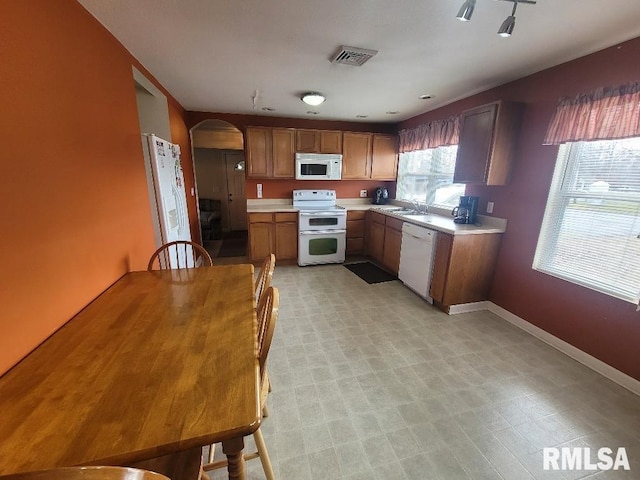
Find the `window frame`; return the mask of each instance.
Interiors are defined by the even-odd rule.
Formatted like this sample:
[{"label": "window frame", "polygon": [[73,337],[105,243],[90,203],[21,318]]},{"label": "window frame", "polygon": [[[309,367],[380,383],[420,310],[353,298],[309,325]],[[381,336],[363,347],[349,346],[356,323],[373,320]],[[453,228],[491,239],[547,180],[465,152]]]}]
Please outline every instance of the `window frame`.
[{"label": "window frame", "polygon": [[640,196],[636,193],[628,193],[611,191],[593,192],[573,188],[580,165],[578,160],[579,148],[571,148],[583,142],[567,142],[559,146],[556,164],[546,204],[542,223],[536,247],[532,268],[537,271],[619,299],[634,304],[638,304],[640,296],[640,285],[637,286],[638,290],[634,296],[628,295],[621,291],[614,288],[608,288],[604,286],[570,274],[545,262],[545,258],[551,258],[555,249],[560,236],[561,230],[554,221],[554,219],[564,219],[571,200],[576,198],[600,200],[626,201],[636,203],[640,206]]},{"label": "window frame", "polygon": [[[402,174],[402,155],[411,154],[417,152],[423,152],[445,148],[456,147],[456,155],[458,144],[454,144],[452,145],[443,145],[436,147],[410,152],[404,152],[400,153],[398,163],[397,185],[396,192],[396,200],[407,203],[418,204],[450,209],[458,204],[458,202],[452,204],[440,203],[436,203],[435,199],[438,188],[432,191],[432,195],[430,196],[430,189],[425,189],[423,193],[423,199],[419,201],[415,201],[407,198],[400,198],[401,186],[402,182],[401,178]],[[406,173],[405,175],[421,176],[425,175],[436,176],[439,174],[431,170],[428,174],[414,173]],[[451,176],[451,183],[447,184],[447,186],[461,185],[464,187],[461,195],[465,195],[466,184],[453,184],[453,177],[454,173],[452,171]],[[433,195],[434,202],[430,203],[426,200]]]}]

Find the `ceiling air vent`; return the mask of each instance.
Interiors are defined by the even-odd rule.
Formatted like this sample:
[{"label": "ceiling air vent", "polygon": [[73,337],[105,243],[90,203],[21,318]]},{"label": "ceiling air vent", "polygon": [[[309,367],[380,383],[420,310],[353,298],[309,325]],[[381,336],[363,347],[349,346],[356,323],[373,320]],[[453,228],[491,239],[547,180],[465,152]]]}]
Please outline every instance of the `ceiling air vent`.
[{"label": "ceiling air vent", "polygon": [[361,66],[371,58],[378,53],[378,51],[346,46],[341,46],[331,59],[331,63],[338,64],[344,64],[354,66]]}]

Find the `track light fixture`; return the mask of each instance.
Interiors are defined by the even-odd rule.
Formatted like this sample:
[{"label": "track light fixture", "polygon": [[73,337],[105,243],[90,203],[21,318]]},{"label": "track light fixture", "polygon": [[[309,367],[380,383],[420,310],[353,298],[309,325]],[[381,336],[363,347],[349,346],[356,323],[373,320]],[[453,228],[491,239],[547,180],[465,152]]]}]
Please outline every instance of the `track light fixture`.
[{"label": "track light fixture", "polygon": [[503,37],[507,37],[511,36],[515,26],[515,15],[518,3],[519,1],[515,0],[513,5],[512,14],[507,17],[501,25],[497,33]]},{"label": "track light fixture", "polygon": [[465,1],[459,11],[456,18],[460,20],[465,22],[470,20],[472,16],[475,6],[476,0],[465,0]]},{"label": "track light fixture", "polygon": [[[510,37],[515,27],[515,23],[516,19],[515,16],[518,3],[537,4],[537,0],[500,0],[503,1],[507,1],[513,3],[513,7],[511,15],[508,16],[501,25],[497,33],[503,37]],[[465,0],[456,17],[461,21],[469,21],[475,8],[476,0]]]}]

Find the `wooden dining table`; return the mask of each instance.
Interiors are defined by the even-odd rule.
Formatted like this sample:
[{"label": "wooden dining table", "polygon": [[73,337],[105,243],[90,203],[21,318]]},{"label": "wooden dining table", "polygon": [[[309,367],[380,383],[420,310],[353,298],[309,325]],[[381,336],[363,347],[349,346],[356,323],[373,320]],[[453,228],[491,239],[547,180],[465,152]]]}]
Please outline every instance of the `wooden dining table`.
[{"label": "wooden dining table", "polygon": [[256,354],[256,322],[252,265],[228,265],[185,270],[131,272],[125,275],[0,378],[0,476],[66,466],[91,465],[152,466],[157,458],[165,465],[189,452],[198,472],[201,446],[221,442],[228,461],[229,478],[244,479],[243,438],[253,433],[260,425],[259,370]]}]

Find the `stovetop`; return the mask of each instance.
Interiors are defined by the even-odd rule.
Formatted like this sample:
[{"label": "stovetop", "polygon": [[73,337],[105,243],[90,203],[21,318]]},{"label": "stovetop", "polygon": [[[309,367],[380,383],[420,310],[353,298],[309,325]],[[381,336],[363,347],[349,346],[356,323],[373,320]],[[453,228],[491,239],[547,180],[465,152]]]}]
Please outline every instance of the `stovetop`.
[{"label": "stovetop", "polygon": [[336,190],[293,190],[293,207],[303,211],[335,211],[344,210],[336,205]]},{"label": "stovetop", "polygon": [[293,206],[298,209],[299,212],[313,212],[346,213],[346,209],[343,207],[335,205],[327,207],[309,205],[301,206],[297,206]]}]

